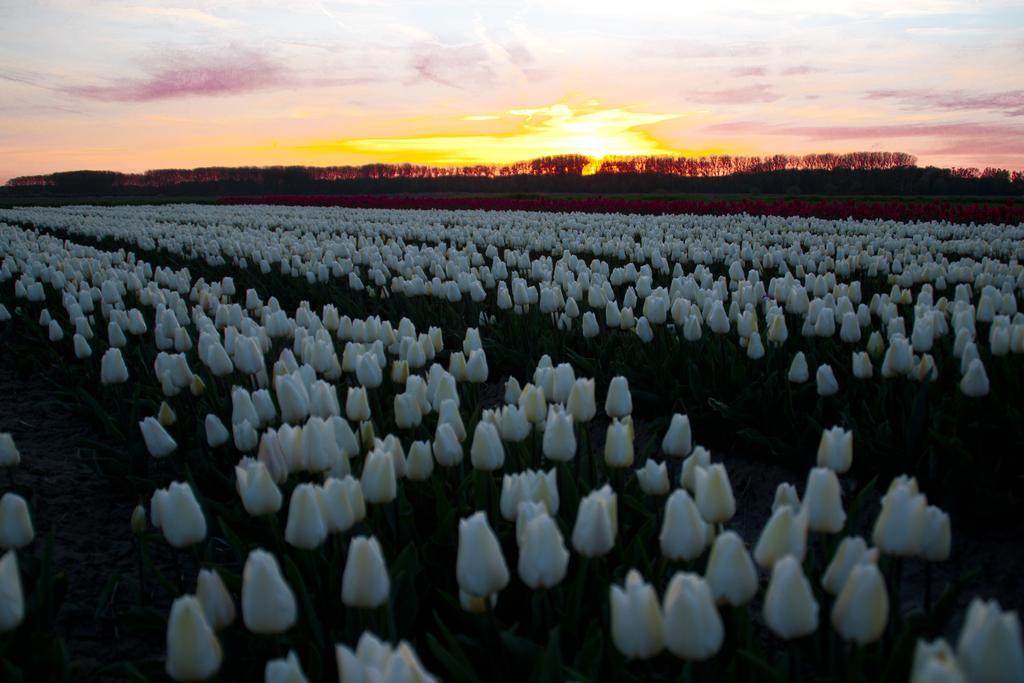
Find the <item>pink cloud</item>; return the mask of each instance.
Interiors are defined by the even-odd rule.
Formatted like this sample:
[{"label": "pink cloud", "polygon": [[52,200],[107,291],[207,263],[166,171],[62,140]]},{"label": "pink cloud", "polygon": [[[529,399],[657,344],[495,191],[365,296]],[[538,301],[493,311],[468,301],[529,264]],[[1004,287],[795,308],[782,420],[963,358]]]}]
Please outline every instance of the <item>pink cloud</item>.
[{"label": "pink cloud", "polygon": [[1018,90],[988,93],[969,93],[959,90],[940,92],[910,89],[882,89],[869,91],[866,98],[876,100],[897,100],[907,108],[916,109],[924,108],[949,111],[990,110],[1000,111],[1008,116],[1024,116],[1024,90]]},{"label": "pink cloud", "polygon": [[414,48],[412,58],[412,68],[419,78],[455,88],[463,88],[469,85],[476,85],[493,80],[494,74],[489,64],[487,51],[482,45],[474,44],[455,46],[447,46],[434,43],[421,43]]},{"label": "pink cloud", "polygon": [[144,68],[148,74],[139,78],[122,78],[105,85],[65,86],[64,91],[77,96],[102,101],[141,102],[192,96],[211,96],[239,94],[281,85],[286,81],[288,71],[259,51],[239,48],[231,48],[225,51],[212,52],[168,51]]},{"label": "pink cloud", "polygon": [[1024,139],[1024,126],[964,122],[927,124],[836,125],[773,126],[751,121],[738,121],[708,125],[704,130],[715,133],[726,133],[772,135],[802,137],[819,140],[836,140],[891,139],[912,137],[983,138]]},{"label": "pink cloud", "polygon": [[687,94],[687,98],[694,102],[712,104],[735,104],[770,103],[778,100],[782,97],[770,89],[772,88],[764,83],[747,86],[708,91],[695,91]]},{"label": "pink cloud", "polygon": [[797,75],[804,75],[823,70],[821,69],[805,65],[798,65],[800,66],[789,67],[782,70],[782,75],[790,76]]},{"label": "pink cloud", "polygon": [[984,155],[988,157],[1019,156],[1024,155],[1024,136],[1017,139],[989,138],[976,138],[960,139],[939,145],[927,150],[922,150],[923,154],[940,156],[939,155],[959,156],[972,155]]},{"label": "pink cloud", "polygon": [[725,43],[705,43],[672,41],[656,39],[648,42],[638,50],[640,54],[657,57],[692,59],[709,59],[751,57],[762,57],[771,53],[771,49],[767,44],[754,42],[729,44]]},{"label": "pink cloud", "polygon": [[762,77],[767,75],[767,70],[763,67],[740,67],[732,70],[732,74],[737,77]]}]

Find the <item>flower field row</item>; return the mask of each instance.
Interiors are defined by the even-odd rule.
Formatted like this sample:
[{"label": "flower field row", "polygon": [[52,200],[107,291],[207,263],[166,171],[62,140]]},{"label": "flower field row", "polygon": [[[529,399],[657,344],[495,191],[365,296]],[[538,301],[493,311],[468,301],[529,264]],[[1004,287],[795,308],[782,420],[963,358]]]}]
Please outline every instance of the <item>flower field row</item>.
[{"label": "flower field row", "polygon": [[965,224],[1003,223],[1016,224],[1024,222],[1024,204],[1014,201],[998,204],[934,201],[835,199],[812,201],[797,199],[737,199],[715,200],[680,199],[660,200],[599,197],[587,198],[511,198],[478,196],[458,197],[375,195],[262,195],[223,197],[221,203],[231,205],[285,205],[315,207],[341,207],[377,209],[460,210],[559,212],[648,215],[690,214],[720,216],[748,214],[788,217],[810,217],[835,220],[944,221]]},{"label": "flower field row", "polygon": [[[132,670],[176,680],[612,680],[784,680],[813,675],[839,680],[1014,681],[1024,673],[1018,616],[976,597],[956,635],[947,628],[963,581],[907,596],[902,569],[946,562],[953,550],[951,514],[995,515],[1019,509],[1021,464],[991,447],[1024,436],[1013,396],[1024,353],[1020,227],[752,217],[568,215],[482,212],[180,206],[31,208],[0,212],[0,330],[5,346],[45,368],[102,431],[84,451],[98,472],[141,498],[131,522],[142,557],[137,585],[155,581],[174,600],[169,612],[148,614],[166,630],[166,658]],[[27,499],[12,487],[0,502],[1,592],[25,596],[35,545]],[[740,449],[795,472],[764,509],[752,510],[720,455]],[[0,649],[14,667],[34,650],[10,645],[44,608],[23,598],[24,608],[0,615]],[[173,574],[150,561],[164,551],[175,559]],[[755,520],[753,533],[734,526],[744,514]]]}]

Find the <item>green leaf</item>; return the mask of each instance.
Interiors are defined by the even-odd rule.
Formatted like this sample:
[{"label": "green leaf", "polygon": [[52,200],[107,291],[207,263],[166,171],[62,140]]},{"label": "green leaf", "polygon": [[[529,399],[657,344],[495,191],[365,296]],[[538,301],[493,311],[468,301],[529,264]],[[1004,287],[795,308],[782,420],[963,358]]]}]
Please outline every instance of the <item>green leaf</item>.
[{"label": "green leaf", "polygon": [[559,627],[556,626],[551,632],[543,658],[537,659],[534,666],[529,679],[531,683],[563,683],[564,679],[562,668],[562,660]]},{"label": "green leaf", "polygon": [[320,648],[324,648],[324,639],[323,630],[317,617],[312,597],[296,564],[289,556],[283,556],[285,572],[293,589],[297,594],[302,607],[303,619],[308,632]]},{"label": "green leaf", "polygon": [[481,683],[478,679],[467,662],[462,657],[452,654],[446,650],[432,633],[427,633],[427,638],[428,646],[433,654],[447,670],[453,680],[462,683]]}]

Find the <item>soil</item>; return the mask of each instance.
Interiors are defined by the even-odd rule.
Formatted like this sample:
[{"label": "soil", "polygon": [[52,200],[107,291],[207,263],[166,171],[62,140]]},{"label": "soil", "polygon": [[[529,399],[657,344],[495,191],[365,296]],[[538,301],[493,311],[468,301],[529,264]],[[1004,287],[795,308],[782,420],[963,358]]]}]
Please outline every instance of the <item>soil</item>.
[{"label": "soil", "polygon": [[[67,593],[58,615],[58,629],[64,638],[73,664],[75,681],[113,680],[100,669],[118,661],[157,659],[163,655],[163,633],[123,629],[119,619],[132,605],[124,592],[115,591],[109,604],[98,610],[101,596],[111,576],[137,576],[137,553],[129,520],[136,501],[116,491],[80,459],[77,445],[81,439],[96,436],[90,424],[55,397],[55,391],[38,372],[19,377],[6,353],[0,356],[0,432],[11,432],[22,458],[14,483],[22,494],[29,492],[38,549],[52,531],[56,569],[67,576]],[[157,604],[170,600],[156,596]]]}]

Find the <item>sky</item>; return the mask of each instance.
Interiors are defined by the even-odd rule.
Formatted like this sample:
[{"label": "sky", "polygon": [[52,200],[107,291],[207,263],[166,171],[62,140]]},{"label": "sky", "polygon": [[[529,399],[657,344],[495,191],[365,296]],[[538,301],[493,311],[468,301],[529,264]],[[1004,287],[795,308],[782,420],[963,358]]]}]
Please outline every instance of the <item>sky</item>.
[{"label": "sky", "polygon": [[222,0],[147,2],[96,0],[0,0],[0,183],[13,176],[83,168],[128,171],[220,165],[324,165],[401,162],[447,165],[514,161],[549,154],[790,154],[876,150],[914,153],[922,165],[1024,168],[1024,3],[1018,1],[918,0],[725,0],[689,2],[527,0],[475,2],[447,0]]}]

